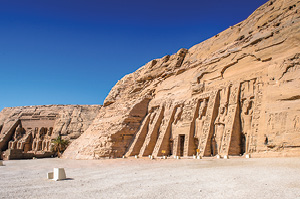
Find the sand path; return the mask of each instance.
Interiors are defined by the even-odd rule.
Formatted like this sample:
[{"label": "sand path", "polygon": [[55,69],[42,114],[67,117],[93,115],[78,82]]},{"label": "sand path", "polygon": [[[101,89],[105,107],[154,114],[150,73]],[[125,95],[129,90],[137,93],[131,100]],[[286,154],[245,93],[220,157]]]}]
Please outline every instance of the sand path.
[{"label": "sand path", "polygon": [[[300,198],[300,158],[266,158],[256,159],[232,158],[228,160],[210,158],[201,160],[187,159],[177,160],[173,159],[164,160],[134,159],[83,160],[69,160],[55,159],[18,160],[4,161],[5,166],[0,167],[0,198],[119,198],[232,198]],[[52,171],[54,167],[64,167],[69,180],[57,181],[46,180],[46,173]]]}]

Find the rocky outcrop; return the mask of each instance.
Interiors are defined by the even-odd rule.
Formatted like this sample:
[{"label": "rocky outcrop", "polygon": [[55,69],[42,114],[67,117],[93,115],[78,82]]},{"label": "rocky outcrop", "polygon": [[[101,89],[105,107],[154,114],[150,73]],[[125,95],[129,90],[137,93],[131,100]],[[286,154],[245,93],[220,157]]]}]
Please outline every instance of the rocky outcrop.
[{"label": "rocky outcrop", "polygon": [[273,156],[300,154],[300,61],[300,2],[296,0],[271,0],[259,8],[244,21],[231,27],[217,35],[189,49],[180,49],[176,54],[153,60],[133,73],[125,76],[114,86],[105,100],[104,105],[96,118],[87,130],[78,139],[74,141],[64,154],[64,158],[92,159],[103,157],[116,157],[137,155],[144,156],[151,154],[155,156],[168,155],[190,156],[196,154],[203,156],[252,154],[254,156]]},{"label": "rocky outcrop", "polygon": [[72,141],[80,136],[88,127],[94,119],[101,107],[100,105],[49,105],[47,106],[29,106],[5,108],[0,112],[0,151],[5,151],[4,156],[5,159],[14,159],[35,157],[47,157],[52,155],[51,148],[51,140],[56,139],[59,135],[64,139]]}]

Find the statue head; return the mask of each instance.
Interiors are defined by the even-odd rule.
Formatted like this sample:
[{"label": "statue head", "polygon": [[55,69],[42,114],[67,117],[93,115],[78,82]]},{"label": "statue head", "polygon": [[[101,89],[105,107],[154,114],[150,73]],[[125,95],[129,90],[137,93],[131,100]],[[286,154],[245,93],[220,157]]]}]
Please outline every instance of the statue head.
[{"label": "statue head", "polygon": [[222,114],[226,113],[225,112],[225,105],[220,105],[219,109],[219,113]]}]

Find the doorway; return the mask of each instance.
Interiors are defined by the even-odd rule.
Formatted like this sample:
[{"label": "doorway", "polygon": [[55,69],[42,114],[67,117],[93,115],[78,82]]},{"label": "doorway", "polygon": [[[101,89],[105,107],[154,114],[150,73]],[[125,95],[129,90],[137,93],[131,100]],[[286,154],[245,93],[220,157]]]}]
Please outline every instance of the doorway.
[{"label": "doorway", "polygon": [[185,135],[179,135],[179,156],[183,156],[184,152],[184,147],[185,139]]}]

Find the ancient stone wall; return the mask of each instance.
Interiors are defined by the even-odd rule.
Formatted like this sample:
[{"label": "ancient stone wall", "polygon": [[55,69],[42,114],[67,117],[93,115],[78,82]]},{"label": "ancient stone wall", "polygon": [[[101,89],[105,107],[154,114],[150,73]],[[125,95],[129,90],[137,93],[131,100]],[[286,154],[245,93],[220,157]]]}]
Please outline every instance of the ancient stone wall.
[{"label": "ancient stone wall", "polygon": [[8,151],[4,154],[4,158],[8,159],[17,158],[26,158],[35,156],[42,157],[47,157],[52,155],[51,144],[51,140],[56,139],[60,134],[63,139],[66,139],[72,141],[80,136],[84,132],[94,119],[102,106],[96,105],[50,105],[48,106],[31,106],[19,107],[5,108],[0,114],[0,151]]}]

